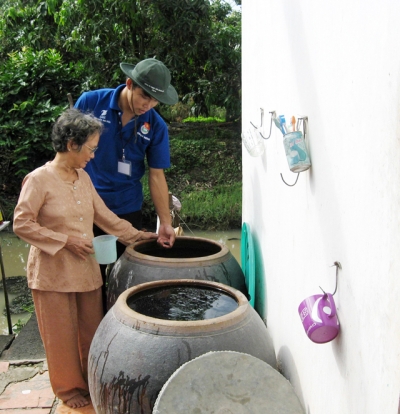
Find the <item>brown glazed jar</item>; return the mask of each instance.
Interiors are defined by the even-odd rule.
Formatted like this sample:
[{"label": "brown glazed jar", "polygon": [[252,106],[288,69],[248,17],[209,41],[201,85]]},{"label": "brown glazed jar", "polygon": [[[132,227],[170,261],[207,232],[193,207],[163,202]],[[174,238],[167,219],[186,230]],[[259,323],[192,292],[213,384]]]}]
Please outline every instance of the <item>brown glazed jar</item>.
[{"label": "brown glazed jar", "polygon": [[[154,405],[160,390],[174,372],[185,363],[210,351],[233,351],[246,353],[262,360],[275,368],[276,359],[271,338],[266,326],[241,292],[224,284],[199,280],[181,279],[149,282],[130,288],[121,294],[114,305],[106,315],[97,330],[90,349],[89,358],[89,386],[92,402],[97,414],[151,414]],[[183,310],[188,302],[192,308],[188,313]],[[183,296],[178,298],[174,297],[176,291],[183,292]],[[146,312],[141,313],[132,308]]]},{"label": "brown glazed jar", "polygon": [[147,240],[139,242],[127,247],[124,253],[114,265],[109,278],[107,292],[107,310],[112,307],[120,294],[129,288],[142,283],[159,280],[185,279],[206,280],[222,283],[239,290],[247,296],[247,291],[243,272],[238,262],[225,245],[209,239],[184,236],[176,237],[175,245],[170,249],[166,249],[158,245],[155,240]]}]

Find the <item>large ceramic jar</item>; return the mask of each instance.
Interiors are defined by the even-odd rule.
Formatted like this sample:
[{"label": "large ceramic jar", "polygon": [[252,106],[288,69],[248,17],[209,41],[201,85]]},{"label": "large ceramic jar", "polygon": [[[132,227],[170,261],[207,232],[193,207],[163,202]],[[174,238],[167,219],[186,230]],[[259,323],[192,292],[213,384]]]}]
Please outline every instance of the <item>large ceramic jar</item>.
[{"label": "large ceramic jar", "polygon": [[180,366],[197,357],[211,351],[235,351],[249,354],[266,362],[275,368],[276,360],[271,338],[264,323],[243,294],[232,287],[219,283],[186,279],[150,282],[133,287],[121,294],[115,304],[106,315],[97,330],[90,349],[89,358],[89,386],[92,402],[97,414],[150,414],[160,391],[169,378]]},{"label": "large ceramic jar", "polygon": [[120,294],[129,288],[145,282],[160,280],[183,279],[208,280],[225,284],[239,290],[247,296],[247,291],[243,272],[239,264],[225,245],[209,239],[183,236],[177,237],[173,248],[166,249],[158,245],[155,240],[142,241],[127,247],[123,255],[117,260],[110,274],[107,291],[107,308],[110,309],[114,304]]}]

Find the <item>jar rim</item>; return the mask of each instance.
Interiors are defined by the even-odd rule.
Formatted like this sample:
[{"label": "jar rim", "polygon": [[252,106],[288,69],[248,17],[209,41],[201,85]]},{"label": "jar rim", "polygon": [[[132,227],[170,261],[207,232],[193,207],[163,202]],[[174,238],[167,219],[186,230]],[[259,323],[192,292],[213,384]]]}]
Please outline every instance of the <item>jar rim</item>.
[{"label": "jar rim", "polygon": [[[161,280],[143,283],[130,288],[124,291],[118,298],[114,306],[110,309],[118,320],[123,323],[141,331],[153,332],[157,329],[157,334],[170,334],[175,335],[190,334],[195,334],[202,328],[207,328],[207,332],[219,332],[224,328],[228,329],[232,326],[236,325],[246,318],[252,308],[244,294],[232,287],[221,283],[203,280],[185,279],[175,279],[173,280]],[[217,289],[234,298],[238,302],[238,307],[227,314],[210,319],[189,321],[180,321],[154,318],[137,312],[129,307],[127,303],[129,298],[140,292],[153,289],[159,287],[176,287],[178,286],[195,286],[212,288]],[[134,326],[131,325],[134,320]]]}]

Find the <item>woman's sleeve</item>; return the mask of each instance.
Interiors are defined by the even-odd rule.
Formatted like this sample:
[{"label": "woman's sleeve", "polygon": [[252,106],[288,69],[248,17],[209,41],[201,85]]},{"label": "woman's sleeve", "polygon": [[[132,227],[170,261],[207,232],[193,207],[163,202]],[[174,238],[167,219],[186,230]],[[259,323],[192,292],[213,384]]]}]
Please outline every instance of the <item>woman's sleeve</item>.
[{"label": "woman's sleeve", "polygon": [[45,191],[46,186],[39,182],[32,174],[28,174],[23,181],[21,191],[17,205],[14,211],[13,230],[15,234],[30,244],[40,249],[47,254],[54,255],[65,246],[68,236],[62,233],[56,232],[40,225],[37,220],[39,212],[45,201]]}]

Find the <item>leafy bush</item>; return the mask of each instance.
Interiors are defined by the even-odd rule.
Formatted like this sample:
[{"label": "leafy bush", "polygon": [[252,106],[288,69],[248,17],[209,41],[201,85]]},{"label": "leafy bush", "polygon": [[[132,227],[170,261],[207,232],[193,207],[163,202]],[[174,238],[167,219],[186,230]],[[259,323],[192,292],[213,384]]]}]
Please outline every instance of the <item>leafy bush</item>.
[{"label": "leafy bush", "polygon": [[242,187],[241,182],[236,182],[230,185],[218,185],[213,188],[200,191],[185,192],[181,194],[183,207],[180,215],[182,219],[189,227],[193,227],[210,230],[224,230],[241,227],[242,193]]},{"label": "leafy bush", "polygon": [[[231,125],[227,124],[201,124],[201,128],[183,127],[178,132],[171,130],[170,146],[171,150],[171,168],[165,171],[169,189],[182,203],[181,217],[187,224],[200,229],[215,229],[222,230],[230,228],[241,228],[241,206],[242,172],[241,153],[240,124]],[[155,213],[149,193],[147,182],[147,176],[143,181],[145,200],[143,212],[146,226],[151,229],[155,227]]]},{"label": "leafy bush", "polygon": [[52,49],[37,51],[30,48],[23,49],[9,54],[8,58],[0,63],[0,105],[3,109],[0,113],[0,134],[1,168],[4,172],[0,177],[0,184],[6,193],[19,193],[19,186],[22,179],[28,172],[43,164],[54,156],[54,152],[51,147],[50,138],[52,125],[61,112],[67,108],[67,93],[71,91],[69,86],[73,84],[72,80],[79,76],[79,65],[72,66],[63,64],[60,54]]},{"label": "leafy bush", "polygon": [[213,122],[224,122],[224,119],[213,117],[209,116],[211,117],[188,117],[182,120],[183,123],[196,122],[206,123]]},{"label": "leafy bush", "polygon": [[[46,1],[28,0],[1,0],[0,5],[0,149],[0,206],[9,220],[22,179],[25,174],[53,158],[54,153],[50,145],[50,133],[53,122],[67,106],[67,93],[71,93],[75,100],[84,90],[115,86],[125,80],[118,64],[122,61],[134,63],[148,57],[155,57],[163,61],[171,71],[173,83],[180,95],[181,103],[170,107],[160,105],[160,111],[166,119],[179,121],[193,115],[202,115],[230,121],[240,119],[241,61],[241,13],[233,12],[227,1],[219,0],[208,1],[156,0],[149,2],[125,0],[50,0]],[[240,137],[235,131],[235,139],[230,140],[222,128],[209,127],[206,122],[200,128],[180,133],[181,137],[172,144],[172,167],[167,173],[171,190],[178,195],[201,191],[213,191],[221,185],[228,185],[241,180]],[[148,216],[153,215],[150,207],[145,207]]]}]

